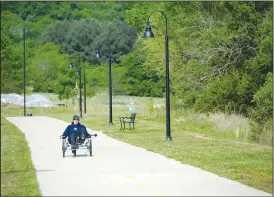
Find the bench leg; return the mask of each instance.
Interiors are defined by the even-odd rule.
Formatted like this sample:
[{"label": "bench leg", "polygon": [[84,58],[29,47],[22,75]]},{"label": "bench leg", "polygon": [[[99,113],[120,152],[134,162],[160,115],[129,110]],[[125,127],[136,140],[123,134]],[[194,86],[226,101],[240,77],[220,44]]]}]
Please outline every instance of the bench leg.
[{"label": "bench leg", "polygon": [[123,130],[125,130],[125,122],[122,123],[124,123],[124,127]]},{"label": "bench leg", "polygon": [[122,129],[122,122],[120,117],[120,127],[121,125],[120,130]]}]

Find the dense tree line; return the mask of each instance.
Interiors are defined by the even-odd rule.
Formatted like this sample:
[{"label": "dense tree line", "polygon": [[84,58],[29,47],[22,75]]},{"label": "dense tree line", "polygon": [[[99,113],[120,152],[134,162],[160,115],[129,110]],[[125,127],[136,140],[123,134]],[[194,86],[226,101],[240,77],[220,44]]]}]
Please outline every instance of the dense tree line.
[{"label": "dense tree line", "polygon": [[[91,96],[96,91],[107,88],[107,61],[110,54],[114,56],[113,71],[113,93],[141,96],[163,97],[165,93],[165,49],[164,45],[165,27],[165,18],[158,12],[151,14],[150,21],[155,37],[154,39],[142,39],[149,14],[156,10],[161,10],[166,14],[168,23],[170,62],[171,94],[176,102],[171,104],[173,109],[184,108],[190,108],[203,113],[222,111],[228,113],[237,113],[251,118],[253,126],[253,140],[260,142],[271,142],[272,114],[273,108],[272,103],[273,41],[273,2],[268,1],[242,2],[231,2],[222,2],[1,2],[1,92],[22,92],[22,64],[23,60],[22,33],[24,22],[27,30],[27,43],[28,83],[36,91],[55,92],[63,98],[68,98],[75,94],[74,86],[77,79],[74,70],[68,70],[67,65],[70,60],[76,65],[85,65],[87,77],[88,92]],[[103,57],[99,60],[95,58],[95,51],[98,47]]]},{"label": "dense tree line", "polygon": [[[133,9],[127,12],[127,21],[138,28],[139,32],[143,32],[146,24],[148,14],[155,10],[163,10],[168,17],[168,23],[170,42],[171,90],[178,103],[172,106],[176,107],[192,108],[200,112],[213,112],[220,111],[241,114],[252,118],[257,129],[253,130],[253,141],[267,141],[271,144],[272,136],[272,87],[273,59],[272,60],[273,46],[272,40],[273,36],[273,2],[176,2],[147,4],[142,2],[135,5]],[[164,47],[165,21],[161,13],[154,13],[151,17],[151,21],[154,32],[159,37],[153,41],[145,41],[141,49],[145,55],[143,63],[137,68],[156,72],[160,76],[164,76]],[[163,89],[163,83],[156,83],[159,89]],[[165,78],[158,77],[160,82]],[[263,133],[265,135],[257,135]]]},{"label": "dense tree line", "polygon": [[[133,7],[128,3],[105,2],[79,2],[75,3],[71,2],[1,2],[1,15],[3,35],[1,39],[2,45],[2,54],[10,54],[9,58],[2,57],[2,69],[5,71],[11,70],[16,73],[10,75],[11,72],[1,72],[2,76],[2,85],[1,87],[3,92],[22,92],[23,80],[22,82],[23,62],[23,27],[26,27],[27,70],[28,86],[32,87],[34,91],[57,92],[64,95],[66,91],[61,91],[63,85],[58,84],[63,80],[74,81],[69,83],[73,87],[78,79],[77,76],[68,74],[63,76],[56,74],[66,68],[71,59],[77,68],[87,63],[86,67],[87,77],[92,78],[93,73],[91,68],[95,68],[100,65],[105,66],[108,57],[110,53],[115,57],[115,61],[119,63],[119,57],[130,52],[137,37],[137,29],[127,24],[125,20],[125,10]],[[93,87],[103,88],[107,87],[107,83],[102,83],[94,84],[94,81],[100,81],[99,75],[95,75],[96,80],[92,79],[87,81],[88,93],[92,94],[94,92]],[[95,59],[95,48],[100,50],[102,57],[100,60]],[[14,79],[16,79],[16,83],[9,84]],[[70,87],[72,95],[74,89]],[[14,53],[14,58],[10,55]],[[17,57],[18,61],[14,62]],[[15,64],[13,68],[11,64]],[[4,43],[11,43],[5,45]]]}]

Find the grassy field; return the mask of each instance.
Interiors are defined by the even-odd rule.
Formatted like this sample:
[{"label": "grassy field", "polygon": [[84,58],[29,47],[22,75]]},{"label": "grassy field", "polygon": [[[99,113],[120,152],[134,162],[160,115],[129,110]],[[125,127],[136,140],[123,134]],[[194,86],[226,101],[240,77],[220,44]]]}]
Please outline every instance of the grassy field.
[{"label": "grassy field", "polygon": [[[214,173],[219,175],[267,192],[272,193],[272,146],[266,146],[254,144],[248,142],[248,134],[249,130],[247,120],[242,117],[236,116],[226,116],[223,114],[212,114],[206,115],[196,114],[185,111],[171,110],[171,134],[173,138],[172,142],[165,142],[165,109],[161,107],[163,103],[163,99],[119,96],[114,96],[113,101],[113,118],[114,126],[108,126],[109,119],[107,102],[109,97],[105,94],[101,94],[87,100],[87,113],[83,115],[82,123],[94,130],[101,130],[108,135],[125,142],[145,148],[148,150],[162,154],[169,158],[175,159],[183,163],[192,165]],[[70,122],[73,114],[79,114],[78,105],[77,101],[73,106],[72,101],[68,101],[68,107],[60,107],[48,109],[38,108],[28,108],[27,110],[35,115],[45,115]],[[119,116],[128,116],[133,112],[129,110],[129,102],[133,100],[136,104],[134,106],[137,113],[135,130],[126,129],[125,131],[120,130]],[[22,116],[22,108],[5,108],[1,111],[3,115]],[[60,102],[55,100],[53,102]]]},{"label": "grassy field", "polygon": [[39,188],[34,167],[32,163],[29,148],[26,141],[24,134],[17,129],[17,128],[4,118],[1,115],[1,196],[41,196]]}]

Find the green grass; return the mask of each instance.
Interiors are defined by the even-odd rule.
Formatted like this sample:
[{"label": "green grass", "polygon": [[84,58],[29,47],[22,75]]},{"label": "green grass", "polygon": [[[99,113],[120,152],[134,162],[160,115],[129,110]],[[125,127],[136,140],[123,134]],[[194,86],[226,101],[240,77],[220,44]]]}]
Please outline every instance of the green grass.
[{"label": "green grass", "polygon": [[[175,112],[172,112],[171,131],[173,142],[165,142],[165,120],[163,110],[159,110],[153,109],[152,105],[156,103],[161,103],[162,99],[156,99],[152,101],[146,98],[136,97],[127,97],[115,96],[113,100],[117,100],[124,101],[133,100],[139,103],[136,107],[137,114],[136,119],[136,126],[135,130],[131,130],[127,129],[124,131],[119,130],[120,126],[118,116],[131,115],[127,105],[113,105],[113,118],[114,126],[108,126],[108,105],[102,104],[108,101],[108,95],[102,94],[87,100],[87,114],[83,114],[83,118],[81,122],[93,130],[100,130],[112,137],[120,140],[166,156],[179,161],[185,164],[189,164],[219,175],[267,192],[272,193],[272,146],[265,146],[257,144],[249,143],[243,138],[235,139],[234,131],[230,132],[217,133],[216,129],[211,124],[200,122],[187,121],[185,122],[176,122]],[[67,108],[61,107],[49,109],[29,108],[28,111],[32,111],[33,115],[44,115],[70,122],[73,114],[79,114],[77,106],[78,102],[73,106],[69,100]],[[2,110],[2,114],[17,114],[21,109],[12,108]],[[22,108],[20,114],[22,115]]]},{"label": "green grass", "polygon": [[35,169],[32,163],[31,158],[30,151],[25,138],[24,134],[17,129],[14,125],[1,116],[1,196],[41,196],[38,183],[36,176]]}]

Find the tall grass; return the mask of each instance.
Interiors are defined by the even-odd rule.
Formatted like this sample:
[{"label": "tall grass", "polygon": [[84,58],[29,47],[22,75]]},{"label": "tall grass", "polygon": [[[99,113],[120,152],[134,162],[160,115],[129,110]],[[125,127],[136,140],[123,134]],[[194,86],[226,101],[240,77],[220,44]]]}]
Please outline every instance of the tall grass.
[{"label": "tall grass", "polygon": [[[185,130],[201,134],[202,135],[214,137],[222,137],[220,138],[231,140],[243,142],[250,142],[250,124],[248,118],[238,115],[234,114],[214,113],[202,114],[204,113],[197,113],[189,109],[185,109],[179,108],[173,109],[172,107],[171,112],[171,118],[172,126],[177,126],[182,129]],[[165,106],[164,99],[157,99],[157,102],[154,98],[149,98],[146,102],[147,110],[147,115],[146,115],[148,119],[160,122],[165,122],[166,112]]]},{"label": "tall grass", "polygon": [[207,114],[195,113],[191,111],[185,111],[184,113],[180,113],[180,117],[178,114],[174,119],[174,124],[177,125],[183,129],[196,132],[205,135],[215,137],[220,137],[226,139],[237,141],[246,142],[250,142],[249,133],[250,135],[250,127],[248,119],[239,115],[234,115],[236,114],[229,115],[222,113],[211,113]]}]

